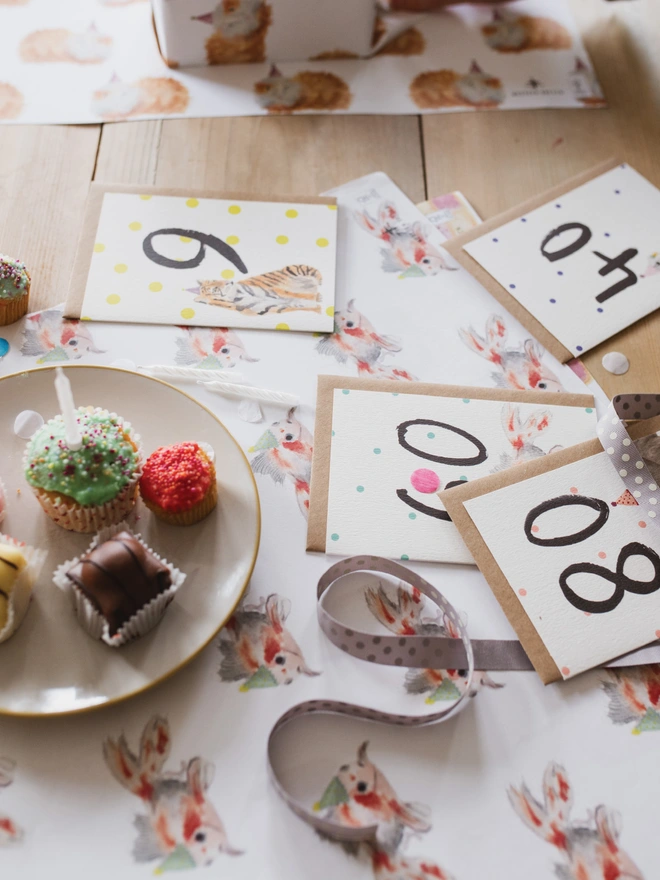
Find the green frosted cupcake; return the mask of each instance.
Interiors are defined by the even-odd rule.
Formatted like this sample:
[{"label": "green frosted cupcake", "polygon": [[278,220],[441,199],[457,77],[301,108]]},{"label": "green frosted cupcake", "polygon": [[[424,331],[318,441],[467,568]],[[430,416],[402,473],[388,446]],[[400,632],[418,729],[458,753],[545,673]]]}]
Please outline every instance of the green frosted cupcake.
[{"label": "green frosted cupcake", "polygon": [[28,310],[30,283],[30,276],[25,266],[22,262],[0,254],[0,327],[13,323],[26,314]]},{"label": "green frosted cupcake", "polygon": [[45,512],[60,526],[71,531],[90,533],[122,521],[135,506],[141,467],[139,437],[133,434],[131,426],[115,414],[98,408],[82,407],[76,411],[82,442],[81,449],[74,451],[68,448],[63,418],[59,415],[45,423],[32,437],[28,443],[24,460],[26,478]]}]

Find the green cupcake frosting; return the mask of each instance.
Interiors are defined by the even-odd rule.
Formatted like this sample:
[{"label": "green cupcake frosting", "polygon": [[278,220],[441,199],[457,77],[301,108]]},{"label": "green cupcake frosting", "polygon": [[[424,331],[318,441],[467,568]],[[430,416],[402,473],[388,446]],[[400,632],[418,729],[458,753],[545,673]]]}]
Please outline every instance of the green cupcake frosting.
[{"label": "green cupcake frosting", "polygon": [[71,497],[81,505],[101,505],[115,498],[128,483],[132,481],[139,464],[139,456],[131,443],[123,436],[126,428],[118,417],[103,410],[94,410],[90,408],[78,408],[77,419],[82,437],[82,448],[72,452],[67,445],[64,423],[61,414],[46,422],[30,439],[27,449],[26,479],[33,486]]},{"label": "green cupcake frosting", "polygon": [[9,300],[17,298],[27,292],[30,284],[30,277],[25,266],[22,262],[0,254],[0,300]]}]

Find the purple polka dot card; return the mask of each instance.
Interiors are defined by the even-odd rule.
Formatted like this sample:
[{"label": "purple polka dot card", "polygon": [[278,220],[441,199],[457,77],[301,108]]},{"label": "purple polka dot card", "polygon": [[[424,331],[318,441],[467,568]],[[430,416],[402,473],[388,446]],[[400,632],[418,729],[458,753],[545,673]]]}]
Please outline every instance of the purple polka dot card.
[{"label": "purple polka dot card", "polygon": [[563,362],[581,355],[660,307],[660,235],[656,218],[660,215],[660,190],[627,164],[609,162],[594,172],[587,173],[461,237],[448,249],[471,271]]},{"label": "purple polka dot card", "polygon": [[[660,529],[656,523],[660,475],[656,452],[660,438],[648,431],[660,428],[660,418],[636,424],[629,434],[622,432],[622,422],[616,417],[599,423],[597,439],[441,495],[443,502],[544,682],[569,678],[642,647],[660,638]],[[625,438],[617,452],[619,434]]]},{"label": "purple polka dot card", "polygon": [[398,559],[472,564],[472,556],[437,495],[443,490],[519,465],[596,436],[596,411],[589,395],[553,394],[490,389],[324,376],[319,381],[307,549],[347,556],[366,553]]}]

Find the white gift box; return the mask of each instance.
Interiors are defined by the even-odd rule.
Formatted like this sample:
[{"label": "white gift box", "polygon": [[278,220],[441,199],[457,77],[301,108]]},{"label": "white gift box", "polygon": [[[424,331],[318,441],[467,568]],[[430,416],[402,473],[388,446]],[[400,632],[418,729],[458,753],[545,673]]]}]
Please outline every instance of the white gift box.
[{"label": "white gift box", "polygon": [[363,56],[370,52],[374,30],[376,11],[375,0],[152,0],[155,24],[162,55],[170,67],[177,67],[274,61],[322,59]]}]

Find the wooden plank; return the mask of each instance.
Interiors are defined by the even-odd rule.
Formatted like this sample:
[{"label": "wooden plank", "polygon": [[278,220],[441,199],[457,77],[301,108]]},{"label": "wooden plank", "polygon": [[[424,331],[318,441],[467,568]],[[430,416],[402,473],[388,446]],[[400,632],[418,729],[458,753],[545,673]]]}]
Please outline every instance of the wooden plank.
[{"label": "wooden plank", "polygon": [[30,309],[34,310],[58,303],[65,299],[88,187],[94,168],[100,132],[99,126],[2,126],[0,131],[0,239],[2,252],[23,259],[32,274]]},{"label": "wooden plank", "polygon": [[[620,156],[660,186],[660,164],[657,157],[660,140],[660,61],[656,48],[660,34],[660,7],[651,0],[640,0],[633,4],[615,4],[605,10],[600,0],[573,0],[572,7],[611,107],[603,110],[547,110],[431,116],[422,117],[428,188],[430,196],[460,188],[486,219],[612,156]],[[655,313],[587,354],[583,360],[609,396],[625,391],[660,390],[660,313]],[[603,354],[611,350],[623,351],[630,360],[631,370],[623,376],[613,376],[600,365]]]},{"label": "wooden plank", "polygon": [[102,131],[98,157],[94,179],[105,182],[133,184],[155,183],[155,179],[159,145],[163,123],[162,120],[141,121],[105,124]]}]

